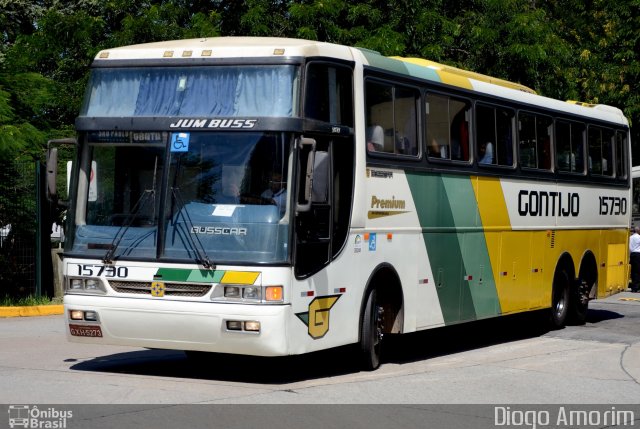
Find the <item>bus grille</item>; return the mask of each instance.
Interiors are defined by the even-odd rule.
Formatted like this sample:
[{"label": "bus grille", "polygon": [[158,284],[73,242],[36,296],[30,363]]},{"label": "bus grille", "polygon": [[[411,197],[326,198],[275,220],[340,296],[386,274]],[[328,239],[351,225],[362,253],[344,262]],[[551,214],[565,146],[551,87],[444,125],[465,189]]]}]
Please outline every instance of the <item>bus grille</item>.
[{"label": "bus grille", "polygon": [[[165,287],[164,296],[201,297],[208,293],[212,286],[211,284],[179,283],[164,283]],[[144,294],[151,294],[151,282],[110,281],[110,285],[117,293]]]}]

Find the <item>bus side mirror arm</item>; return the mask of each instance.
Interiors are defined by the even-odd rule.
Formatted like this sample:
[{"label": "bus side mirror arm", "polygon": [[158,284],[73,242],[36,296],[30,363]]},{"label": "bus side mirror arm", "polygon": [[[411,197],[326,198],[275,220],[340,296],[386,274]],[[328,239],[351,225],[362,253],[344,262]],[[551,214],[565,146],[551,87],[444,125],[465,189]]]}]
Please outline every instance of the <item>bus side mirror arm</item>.
[{"label": "bus side mirror arm", "polygon": [[48,149],[46,165],[47,198],[51,202],[57,202],[57,188],[56,184],[57,174],[58,152],[58,148],[54,147]]},{"label": "bus side mirror arm", "polygon": [[296,208],[296,212],[300,213],[310,211],[311,207],[312,193],[313,177],[314,165],[315,161],[316,143],[315,139],[302,137],[300,141],[300,149],[304,149],[305,147],[309,147],[309,154],[308,152],[304,188],[303,187],[304,194],[304,202],[302,203],[298,201]]},{"label": "bus side mirror arm", "polygon": [[[58,205],[57,185],[58,159],[58,148],[55,146],[64,145],[72,145],[77,146],[77,140],[74,138],[68,138],[64,139],[57,139],[49,140],[47,146],[46,174],[47,194],[47,200],[53,204]],[[60,205],[66,205],[65,203]]]}]

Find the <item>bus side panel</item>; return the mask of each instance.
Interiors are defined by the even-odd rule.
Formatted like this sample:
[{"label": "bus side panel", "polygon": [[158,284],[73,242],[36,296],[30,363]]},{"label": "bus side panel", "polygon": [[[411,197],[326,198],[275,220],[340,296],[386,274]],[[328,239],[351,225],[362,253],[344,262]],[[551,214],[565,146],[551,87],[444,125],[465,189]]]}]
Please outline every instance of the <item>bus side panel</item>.
[{"label": "bus side panel", "polygon": [[407,179],[411,188],[433,271],[433,278],[446,324],[488,317],[498,314],[500,306],[498,301],[485,239],[478,224],[479,216],[472,184],[468,177],[433,174],[407,174]]},{"label": "bus side panel", "polygon": [[471,180],[477,181],[475,198],[477,202],[481,220],[481,224],[486,238],[488,251],[492,266],[500,306],[501,314],[508,314],[528,309],[532,293],[530,271],[529,267],[532,255],[536,253],[531,251],[532,241],[532,233],[528,231],[512,231],[510,218],[500,180],[495,178],[481,177],[475,177]]}]

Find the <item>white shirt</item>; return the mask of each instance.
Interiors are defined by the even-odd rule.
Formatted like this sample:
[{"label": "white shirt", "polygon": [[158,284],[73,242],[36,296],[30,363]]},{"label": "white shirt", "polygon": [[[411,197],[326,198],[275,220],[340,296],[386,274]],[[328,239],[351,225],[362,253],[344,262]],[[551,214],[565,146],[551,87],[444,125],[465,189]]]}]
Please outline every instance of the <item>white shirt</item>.
[{"label": "white shirt", "polygon": [[640,252],[640,234],[636,233],[632,234],[629,241],[629,248],[631,253],[638,252]]}]

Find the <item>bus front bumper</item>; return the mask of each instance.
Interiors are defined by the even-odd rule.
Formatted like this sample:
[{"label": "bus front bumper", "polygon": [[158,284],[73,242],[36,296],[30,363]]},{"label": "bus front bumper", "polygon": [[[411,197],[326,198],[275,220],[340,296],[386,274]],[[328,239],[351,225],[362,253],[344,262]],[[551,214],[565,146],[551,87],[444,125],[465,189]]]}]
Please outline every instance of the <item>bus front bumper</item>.
[{"label": "bus front bumper", "polygon": [[[162,349],[189,350],[264,356],[281,356],[289,354],[286,339],[286,321],[290,312],[290,305],[256,305],[177,301],[79,295],[68,294],[64,298],[66,333],[68,340],[73,342],[116,345]],[[259,322],[259,331],[254,330],[257,325],[251,322]]]}]

